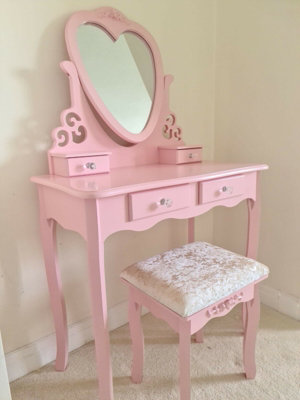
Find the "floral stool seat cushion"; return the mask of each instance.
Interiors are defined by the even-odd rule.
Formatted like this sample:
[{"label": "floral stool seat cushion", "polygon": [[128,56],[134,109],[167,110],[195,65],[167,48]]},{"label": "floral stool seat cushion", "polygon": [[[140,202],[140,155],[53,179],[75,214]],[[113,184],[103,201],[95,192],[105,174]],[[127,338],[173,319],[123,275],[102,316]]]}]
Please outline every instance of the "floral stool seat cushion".
[{"label": "floral stool seat cushion", "polygon": [[189,316],[256,281],[269,274],[269,268],[256,261],[204,242],[194,242],[155,256],[127,267],[121,274],[121,278],[125,280],[170,309],[184,317]]}]

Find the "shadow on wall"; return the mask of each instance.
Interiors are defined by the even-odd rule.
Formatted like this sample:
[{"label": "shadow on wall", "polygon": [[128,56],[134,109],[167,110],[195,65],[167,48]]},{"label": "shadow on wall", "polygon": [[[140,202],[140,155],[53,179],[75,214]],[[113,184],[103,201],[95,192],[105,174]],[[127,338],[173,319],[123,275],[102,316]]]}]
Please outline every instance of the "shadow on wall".
[{"label": "shadow on wall", "polygon": [[[8,332],[22,329],[22,343],[28,343],[26,327],[40,323],[39,316],[43,320],[48,301],[47,292],[42,302],[34,296],[34,285],[44,286],[46,282],[44,270],[41,266],[42,259],[40,245],[38,238],[38,208],[36,187],[30,182],[30,176],[48,173],[46,151],[50,146],[50,132],[59,122],[59,116],[61,111],[68,106],[68,82],[59,67],[59,62],[67,58],[63,37],[64,27],[67,16],[57,20],[47,27],[42,35],[37,53],[36,70],[11,70],[12,79],[19,90],[15,97],[23,97],[27,104],[28,116],[15,121],[14,132],[9,141],[8,153],[11,158],[0,167],[1,185],[1,202],[0,225],[1,244],[0,279],[0,321],[3,321],[2,331],[7,351],[16,346]],[[42,275],[43,282],[39,282],[38,278]],[[32,281],[26,285],[28,280]]]}]

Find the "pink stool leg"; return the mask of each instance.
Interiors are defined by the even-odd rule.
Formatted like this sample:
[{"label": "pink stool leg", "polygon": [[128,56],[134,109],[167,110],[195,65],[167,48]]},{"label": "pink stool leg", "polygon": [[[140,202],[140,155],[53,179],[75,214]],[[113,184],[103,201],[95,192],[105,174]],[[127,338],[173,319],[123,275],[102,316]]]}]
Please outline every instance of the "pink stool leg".
[{"label": "pink stool leg", "polygon": [[[191,243],[195,241],[195,218],[189,218],[188,221],[188,243]],[[198,343],[202,343],[204,340],[203,335],[203,330],[200,330],[200,331],[196,333],[195,338],[196,342]]]},{"label": "pink stool leg", "polygon": [[203,338],[203,329],[199,330],[195,335],[195,341],[198,343],[203,343],[204,339]]},{"label": "pink stool leg", "polygon": [[188,243],[190,243],[194,242],[194,238],[195,234],[194,236],[195,229],[194,224],[195,226],[195,218],[189,218],[188,221]]},{"label": "pink stool leg", "polygon": [[245,301],[243,304],[242,302],[242,321],[243,329],[243,333],[245,333],[246,326],[247,322],[247,309]]},{"label": "pink stool leg", "polygon": [[66,368],[68,360],[68,336],[67,325],[66,310],[62,287],[61,277],[57,262],[56,239],[56,223],[53,219],[47,220],[45,213],[42,192],[41,189],[39,193],[40,197],[40,228],[45,266],[49,291],[51,307],[55,326],[57,352],[56,357],[56,370],[60,371],[64,371]]},{"label": "pink stool leg", "polygon": [[260,302],[259,298],[258,285],[255,285],[255,291],[254,298],[246,303],[246,309],[247,313],[246,326],[244,336],[243,351],[244,361],[244,365],[246,376],[249,380],[255,378],[256,373],[255,356],[255,350],[256,336],[259,323],[260,315]]},{"label": "pink stool leg", "polygon": [[134,299],[134,295],[130,289],[129,298],[129,324],[132,343],[133,358],[132,365],[132,383],[141,383],[143,376],[143,370],[144,348],[144,339],[141,321],[140,314],[141,316],[141,305],[137,304]]},{"label": "pink stool leg", "polygon": [[191,334],[190,327],[190,323],[186,322],[187,321],[182,321],[180,326],[179,335],[179,372],[180,396],[180,400],[190,400],[190,338]]}]

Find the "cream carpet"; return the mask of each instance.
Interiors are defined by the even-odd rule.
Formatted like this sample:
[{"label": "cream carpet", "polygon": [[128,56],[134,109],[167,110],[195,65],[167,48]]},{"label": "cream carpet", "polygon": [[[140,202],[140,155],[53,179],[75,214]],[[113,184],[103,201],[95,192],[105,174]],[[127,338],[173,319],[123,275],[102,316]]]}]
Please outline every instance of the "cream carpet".
[{"label": "cream carpet", "polygon": [[[201,344],[193,343],[191,347],[191,388],[193,400],[300,400],[300,323],[275,311],[263,306],[257,345],[257,376],[255,380],[246,380],[243,376],[241,323],[239,317],[240,309],[237,308],[225,317],[212,320],[205,328],[205,341]],[[177,359],[178,339],[176,334],[164,323],[147,314],[143,319],[145,338],[145,355],[144,382],[139,385],[132,384],[129,377],[131,360],[130,343],[128,325],[111,332],[115,400],[179,400],[177,382]],[[93,344],[92,342],[71,353],[68,370],[63,373],[54,371],[53,365],[49,365],[31,374],[12,383],[11,387],[13,400],[97,400],[97,386]]]}]

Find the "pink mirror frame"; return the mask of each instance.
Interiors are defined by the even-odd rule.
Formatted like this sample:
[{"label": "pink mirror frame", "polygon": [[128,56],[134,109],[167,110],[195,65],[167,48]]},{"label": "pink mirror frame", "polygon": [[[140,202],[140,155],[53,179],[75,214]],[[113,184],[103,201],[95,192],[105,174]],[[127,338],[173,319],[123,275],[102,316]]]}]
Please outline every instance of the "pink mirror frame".
[{"label": "pink mirror frame", "polygon": [[[105,123],[114,133],[127,142],[132,143],[140,143],[149,137],[154,131],[159,119],[163,105],[164,87],[164,80],[163,71],[160,53],[157,45],[151,34],[138,24],[129,20],[119,11],[110,7],[102,7],[102,8],[90,11],[81,11],[76,13],[71,16],[66,25],[65,34],[67,49],[71,60],[75,65],[77,69],[81,84],[88,98]],[[91,82],[83,64],[76,41],[76,33],[79,26],[86,23],[94,24],[100,26],[111,35],[114,40],[117,40],[121,34],[128,32],[137,34],[148,45],[151,52],[154,65],[155,77],[155,86],[154,97],[151,111],[145,127],[139,134],[134,134],[125,129],[113,116],[107,108],[98,94]]]}]

